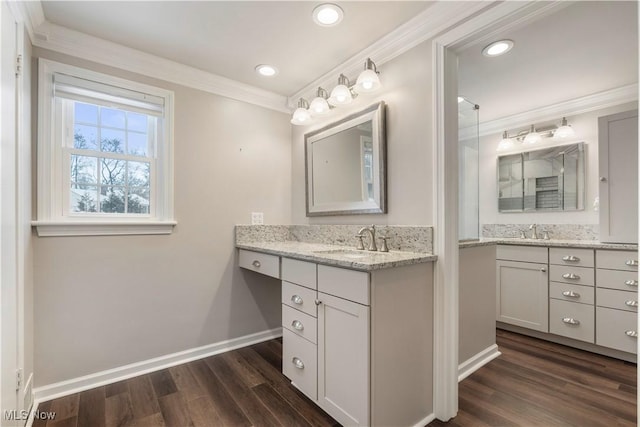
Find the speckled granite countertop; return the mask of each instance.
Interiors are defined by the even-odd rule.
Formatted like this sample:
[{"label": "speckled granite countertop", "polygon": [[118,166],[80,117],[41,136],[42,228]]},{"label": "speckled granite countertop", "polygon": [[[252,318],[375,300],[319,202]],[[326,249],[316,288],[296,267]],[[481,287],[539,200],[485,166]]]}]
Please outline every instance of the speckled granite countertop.
[{"label": "speckled granite countertop", "polygon": [[392,250],[385,253],[381,252],[359,251],[352,247],[292,241],[282,242],[252,242],[236,243],[237,248],[249,250],[323,264],[348,268],[357,270],[368,271],[397,267],[401,266],[435,261],[438,257],[433,254]]},{"label": "speckled granite countertop", "polygon": [[499,244],[527,246],[558,247],[568,247],[594,249],[629,250],[638,250],[638,244],[627,244],[607,243],[591,240],[547,240],[539,239],[535,240],[531,239],[511,238],[483,238],[479,240],[467,241],[459,241],[459,247],[464,248]]}]

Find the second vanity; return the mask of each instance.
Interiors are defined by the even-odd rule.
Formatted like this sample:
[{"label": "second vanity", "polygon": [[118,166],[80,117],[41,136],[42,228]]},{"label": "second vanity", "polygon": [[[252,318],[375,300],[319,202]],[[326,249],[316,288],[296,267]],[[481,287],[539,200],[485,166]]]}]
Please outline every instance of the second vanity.
[{"label": "second vanity", "polygon": [[392,251],[387,253],[362,251],[340,246],[287,241],[237,244],[240,267],[280,279],[282,292],[283,372],[299,390],[343,425],[417,425],[432,414],[433,342],[433,299],[432,262],[437,258],[426,253]]}]

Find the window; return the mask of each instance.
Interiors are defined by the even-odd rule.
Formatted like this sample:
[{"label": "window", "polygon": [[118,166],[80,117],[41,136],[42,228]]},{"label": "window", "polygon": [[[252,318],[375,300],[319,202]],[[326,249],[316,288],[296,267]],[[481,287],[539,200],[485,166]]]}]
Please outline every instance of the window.
[{"label": "window", "polygon": [[39,69],[38,215],[36,224],[39,235],[161,234],[170,233],[174,224],[172,196],[172,114],[173,92],[46,60],[41,59]]}]

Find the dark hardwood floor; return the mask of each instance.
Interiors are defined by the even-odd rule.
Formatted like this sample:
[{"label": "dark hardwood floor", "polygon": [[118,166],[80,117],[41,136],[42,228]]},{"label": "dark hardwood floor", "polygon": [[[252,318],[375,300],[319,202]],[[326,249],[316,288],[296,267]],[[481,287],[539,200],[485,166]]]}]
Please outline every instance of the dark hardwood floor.
[{"label": "dark hardwood floor", "polygon": [[[174,427],[201,426],[337,426],[336,422],[295,389],[281,373],[282,340],[274,340],[68,396],[40,404],[38,410],[57,412],[54,421],[35,420],[33,427],[168,426]],[[428,426],[636,426],[636,365],[504,331],[498,331],[497,342],[503,355],[482,368],[460,383],[459,415],[447,423],[435,421]]]}]

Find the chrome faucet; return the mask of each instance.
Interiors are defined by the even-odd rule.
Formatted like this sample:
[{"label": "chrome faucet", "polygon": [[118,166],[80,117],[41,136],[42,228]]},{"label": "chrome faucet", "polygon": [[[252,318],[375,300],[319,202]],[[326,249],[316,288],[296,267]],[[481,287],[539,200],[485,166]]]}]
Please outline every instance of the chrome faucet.
[{"label": "chrome faucet", "polygon": [[369,234],[370,238],[370,242],[369,246],[366,250],[373,251],[377,251],[377,248],[375,238],[375,225],[371,225],[370,227],[364,227],[359,230],[358,235],[359,236],[365,236],[362,234],[366,232]]},{"label": "chrome faucet", "polygon": [[536,224],[532,224],[529,228],[531,231],[532,229],[531,239],[538,239],[537,231],[537,227]]}]

